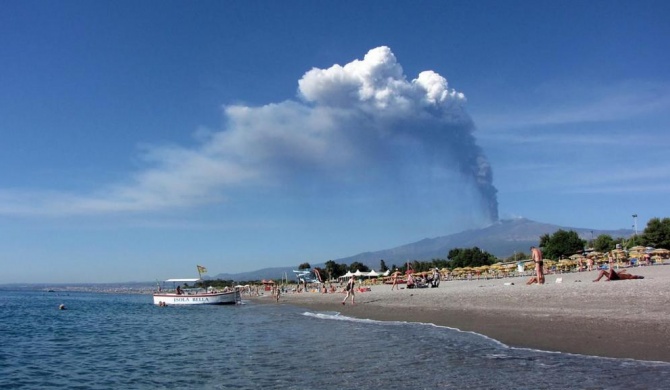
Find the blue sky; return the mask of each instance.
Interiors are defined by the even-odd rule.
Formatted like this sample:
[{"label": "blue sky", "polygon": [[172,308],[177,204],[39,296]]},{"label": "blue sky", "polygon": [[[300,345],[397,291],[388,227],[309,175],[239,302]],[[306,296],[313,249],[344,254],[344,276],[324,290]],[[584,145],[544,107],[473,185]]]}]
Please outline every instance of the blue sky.
[{"label": "blue sky", "polygon": [[0,15],[0,260],[0,282],[116,282],[192,276],[198,263],[214,274],[329,260],[483,226],[495,218],[523,217],[564,226],[604,229],[632,228],[634,213],[641,231],[649,218],[669,216],[670,32],[670,5],[663,1],[416,1],[408,2],[132,1],[4,1]]}]

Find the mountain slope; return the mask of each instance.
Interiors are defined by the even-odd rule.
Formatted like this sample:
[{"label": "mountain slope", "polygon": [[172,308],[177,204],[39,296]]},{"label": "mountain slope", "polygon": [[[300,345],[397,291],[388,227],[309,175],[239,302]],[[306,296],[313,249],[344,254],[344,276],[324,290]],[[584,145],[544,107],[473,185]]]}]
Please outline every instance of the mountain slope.
[{"label": "mountain slope", "polygon": [[[545,234],[552,234],[560,229],[576,231],[582,239],[589,240],[603,234],[607,234],[613,237],[624,237],[632,235],[632,231],[626,230],[603,230],[563,227],[555,225],[537,222],[521,218],[522,219],[503,220],[481,229],[473,229],[450,235],[433,238],[428,238],[412,243],[389,249],[371,252],[366,252],[334,260],[338,263],[350,264],[354,262],[359,262],[373,269],[379,269],[381,258],[389,266],[403,264],[407,261],[415,260],[426,261],[437,258],[446,259],[449,251],[455,248],[466,248],[477,247],[499,257],[507,257],[516,252],[528,252],[531,245],[538,245],[541,236]],[[284,267],[270,268],[237,274],[220,274],[215,278],[239,280],[276,279],[287,273],[289,278],[293,278],[292,269],[297,269],[296,265],[292,267]],[[313,263],[312,266],[323,266],[323,262],[319,264]]]}]

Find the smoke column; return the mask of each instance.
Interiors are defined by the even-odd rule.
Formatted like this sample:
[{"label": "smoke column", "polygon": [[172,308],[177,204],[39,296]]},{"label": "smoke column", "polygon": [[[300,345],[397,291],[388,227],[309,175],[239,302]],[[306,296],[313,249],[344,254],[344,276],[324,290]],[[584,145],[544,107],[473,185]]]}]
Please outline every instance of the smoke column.
[{"label": "smoke column", "polygon": [[[424,71],[409,82],[389,47],[379,47],[369,51],[362,59],[324,69],[315,68],[306,72],[298,82],[298,99],[258,106],[232,105],[224,107],[225,124],[221,130],[200,134],[196,146],[188,147],[175,145],[147,147],[143,157],[148,165],[121,182],[105,186],[87,194],[33,193],[9,190],[0,191],[0,214],[66,215],[153,211],[221,202],[227,199],[282,199],[304,201],[304,210],[336,209],[339,214],[354,212],[363,213],[371,207],[379,207],[376,215],[395,213],[393,221],[407,221],[409,230],[429,224],[455,227],[476,226],[498,220],[496,190],[493,185],[491,168],[473,135],[474,123],[462,107],[466,101],[464,94],[448,88],[447,79],[432,71]],[[240,208],[257,206],[250,202]]]},{"label": "smoke column", "polygon": [[[341,130],[353,144],[366,145],[362,152],[368,156],[387,157],[384,161],[392,165],[397,164],[395,172],[405,172],[406,177],[420,177],[435,180],[441,173],[458,171],[465,185],[471,185],[476,188],[486,215],[491,222],[498,220],[497,191],[492,182],[492,171],[488,161],[473,136],[474,124],[463,108],[466,99],[464,94],[448,88],[447,79],[432,71],[421,72],[416,79],[408,82],[394,55],[388,47],[379,47],[369,51],[362,60],[356,60],[343,66],[335,65],[327,69],[313,69],[305,74],[299,82],[299,92],[303,99],[318,109],[329,110],[341,125]],[[431,171],[435,174],[428,178],[426,171]]]}]

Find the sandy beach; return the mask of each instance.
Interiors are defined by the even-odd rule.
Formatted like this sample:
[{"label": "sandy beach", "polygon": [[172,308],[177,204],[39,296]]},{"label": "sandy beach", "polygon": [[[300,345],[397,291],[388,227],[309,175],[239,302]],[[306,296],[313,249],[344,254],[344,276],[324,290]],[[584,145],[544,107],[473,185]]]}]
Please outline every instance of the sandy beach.
[{"label": "sandy beach", "polygon": [[[646,279],[591,282],[597,275],[597,271],[547,275],[545,285],[525,285],[526,277],[463,281],[443,281],[438,288],[392,290],[390,285],[371,286],[371,291],[356,294],[356,305],[341,305],[344,293],[325,294],[313,292],[282,295],[280,304],[291,304],[319,311],[336,311],[348,316],[387,321],[409,321],[435,324],[479,333],[495,339],[509,346],[598,356],[670,362],[670,264],[627,269],[629,273],[644,276]],[[254,300],[271,303],[275,301],[267,296]],[[563,279],[561,283],[556,283],[558,277]]]}]

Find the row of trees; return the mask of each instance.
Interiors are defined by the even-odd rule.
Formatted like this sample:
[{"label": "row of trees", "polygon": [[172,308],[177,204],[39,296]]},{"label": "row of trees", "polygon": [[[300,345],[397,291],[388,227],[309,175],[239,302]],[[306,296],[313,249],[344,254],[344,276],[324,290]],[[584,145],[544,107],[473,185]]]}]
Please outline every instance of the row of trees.
[{"label": "row of trees", "polygon": [[651,246],[657,248],[661,248],[670,249],[670,218],[665,218],[661,219],[657,218],[651,218],[649,221],[642,235],[634,236],[632,246],[638,245]]},{"label": "row of trees", "polygon": [[[495,256],[477,247],[471,248],[457,248],[450,250],[446,259],[433,259],[429,261],[422,261],[414,260],[398,266],[394,264],[389,268],[384,260],[380,260],[379,271],[383,273],[388,270],[404,272],[410,267],[416,272],[428,271],[434,268],[440,268],[475,267],[494,264],[499,261]],[[639,245],[670,249],[670,218],[652,218],[642,233],[628,238],[619,237],[615,239],[609,235],[600,235],[591,242],[590,246],[597,251],[606,252],[613,250],[619,243],[624,249]],[[539,246],[542,250],[545,258],[552,259],[566,258],[574,254],[583,252],[589,243],[585,240],[581,239],[575,231],[567,231],[561,229],[550,235],[546,234],[540,237]],[[335,279],[351,271],[370,272],[369,267],[359,262],[354,262],[349,265],[328,260],[323,268],[317,267],[320,274],[327,279]],[[521,252],[508,257],[503,261],[515,261],[528,259],[531,255]],[[207,284],[216,286],[229,285],[231,281],[208,281]],[[310,263],[301,263],[297,269],[311,269]]]},{"label": "row of trees", "polygon": [[[389,269],[384,259],[380,260],[379,272],[383,273],[389,270],[404,273],[409,269],[418,272],[428,271],[434,269],[464,267],[468,266],[473,267],[494,264],[497,260],[495,256],[476,247],[467,249],[459,248],[450,250],[447,259],[433,259],[430,261],[421,261],[415,260],[407,262],[401,265],[392,264]],[[335,279],[349,272],[355,272],[358,270],[362,272],[369,272],[370,268],[364,264],[359,262],[354,262],[348,265],[330,260],[325,263],[325,268],[315,267],[324,278],[331,279]],[[299,270],[311,269],[310,263],[301,263],[298,268]]]},{"label": "row of trees", "polygon": [[[599,252],[608,252],[615,249],[618,244],[624,249],[636,246],[645,246],[670,249],[670,218],[652,218],[648,223],[642,234],[632,236],[628,238],[624,237],[613,238],[612,236],[606,234],[600,235],[590,243],[590,247]],[[581,253],[587,245],[587,241],[580,238],[576,232],[572,231],[559,230],[552,235],[546,234],[541,236],[539,245],[542,250],[545,257],[553,259],[558,259],[562,257],[568,257],[573,254]]]}]

